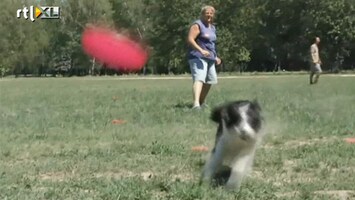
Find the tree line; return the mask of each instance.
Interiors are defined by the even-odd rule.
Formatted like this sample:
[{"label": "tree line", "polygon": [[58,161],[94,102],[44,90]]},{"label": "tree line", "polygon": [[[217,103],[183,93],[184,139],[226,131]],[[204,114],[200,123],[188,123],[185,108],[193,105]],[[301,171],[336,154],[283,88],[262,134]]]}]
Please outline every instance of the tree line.
[{"label": "tree line", "polygon": [[[342,70],[355,70],[355,0],[208,0],[193,1],[185,0],[5,0],[0,2],[3,13],[0,29],[0,75],[52,75],[61,74],[66,75],[113,74],[118,73],[106,69],[102,65],[83,53],[80,42],[83,30],[87,24],[103,24],[123,31],[141,39],[150,46],[150,58],[144,69],[139,73],[152,74],[179,74],[189,72],[189,68],[186,60],[187,46],[186,39],[189,27],[193,21],[199,18],[201,7],[206,4],[214,6],[216,10],[215,24],[217,29],[217,50],[224,63],[218,70],[229,72],[262,71],[276,71],[285,69],[289,71],[308,70],[309,48],[315,36],[319,36],[321,40],[320,50],[324,70],[332,72],[338,72]],[[60,6],[60,19],[38,19],[34,22],[16,16],[16,10],[31,6]]]}]

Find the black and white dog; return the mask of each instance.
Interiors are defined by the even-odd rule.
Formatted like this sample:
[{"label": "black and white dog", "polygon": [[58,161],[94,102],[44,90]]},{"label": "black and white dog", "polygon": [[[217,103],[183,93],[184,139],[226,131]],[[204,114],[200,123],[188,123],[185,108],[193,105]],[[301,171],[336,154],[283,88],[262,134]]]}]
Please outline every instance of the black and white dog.
[{"label": "black and white dog", "polygon": [[257,145],[261,142],[263,134],[261,130],[263,121],[261,114],[261,109],[259,105],[256,101],[250,101],[244,100],[242,101],[237,101],[228,103],[214,109],[211,115],[211,119],[219,124],[218,127],[216,136],[215,145],[207,162],[204,167],[201,179],[201,183],[205,182],[210,183],[223,165],[229,166],[231,170],[229,178],[225,186],[229,189],[239,190],[243,179],[247,173],[251,170],[252,165]]}]

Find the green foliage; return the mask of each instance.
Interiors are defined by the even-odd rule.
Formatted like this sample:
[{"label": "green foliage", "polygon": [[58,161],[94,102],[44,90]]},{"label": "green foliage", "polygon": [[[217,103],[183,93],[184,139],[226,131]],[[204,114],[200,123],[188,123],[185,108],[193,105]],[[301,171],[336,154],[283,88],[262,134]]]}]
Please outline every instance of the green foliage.
[{"label": "green foliage", "polygon": [[325,60],[333,64],[333,70],[337,70],[342,67],[345,58],[350,56],[350,51],[354,49],[355,45],[355,0],[327,0],[321,2],[311,1],[307,1],[307,7],[309,8],[307,17],[313,19],[313,23],[309,24],[310,30],[315,34],[319,35],[324,41],[324,49],[323,56]]},{"label": "green foliage", "polygon": [[[2,36],[1,43],[1,55],[4,59],[1,60],[0,63],[3,66],[8,66],[14,74],[21,73],[25,74],[30,73],[35,73],[38,69],[40,53],[48,46],[48,42],[50,38],[48,34],[45,30],[45,26],[43,22],[34,23],[29,20],[20,20],[16,18],[16,10],[23,7],[20,0],[15,0],[17,1],[5,2],[3,1],[0,3],[4,9],[4,16],[1,20],[1,25],[0,32]],[[25,6],[34,5],[35,1],[28,1]]]},{"label": "green foliage", "polygon": [[198,13],[197,9],[199,8],[198,4],[192,4],[188,1],[182,1],[176,0],[172,1],[164,0],[147,0],[143,2],[145,5],[144,13],[150,17],[148,23],[154,25],[146,32],[147,40],[152,44],[152,49],[154,56],[151,62],[153,66],[153,72],[164,73],[169,73],[173,71],[184,72],[187,68],[185,59],[186,57],[187,46],[186,39],[189,27],[194,20],[198,17]]},{"label": "green foliage", "polygon": [[[321,36],[321,55],[325,70],[338,71],[345,69],[353,69],[355,61],[355,0],[326,0],[322,1],[304,0],[220,0],[191,2],[186,0],[87,0],[70,1],[56,0],[29,0],[23,5],[21,0],[14,0],[9,2],[4,1],[0,2],[4,15],[0,20],[0,54],[2,58],[0,65],[6,67],[11,74],[40,74],[53,73],[63,68],[71,70],[74,75],[82,74],[87,75],[93,65],[91,58],[83,54],[80,42],[81,34],[85,26],[90,23],[103,25],[116,28],[140,39],[150,46],[150,58],[145,71],[152,73],[180,73],[189,72],[186,56],[187,50],[186,36],[191,23],[199,17],[201,6],[208,4],[213,5],[217,11],[215,21],[218,39],[217,44],[218,53],[224,63],[222,71],[272,71],[281,67],[288,70],[295,70],[308,69],[309,47],[314,36]],[[15,10],[30,5],[40,5],[61,6],[61,20],[38,20],[31,22],[22,18],[17,19]]]},{"label": "green foliage", "polygon": [[0,68],[0,78],[4,77],[10,70],[8,67],[4,66],[1,65]]},{"label": "green foliage", "polygon": [[81,0],[77,1],[70,1],[61,3],[62,10],[67,11],[62,13],[61,23],[54,27],[56,36],[52,37],[56,40],[53,40],[54,51],[50,51],[51,63],[55,66],[64,61],[70,61],[70,70],[74,71],[75,75],[84,75],[88,74],[91,67],[90,58],[83,54],[81,43],[81,34],[85,26],[89,24],[104,24],[111,27],[113,23],[112,18],[112,13],[113,15],[111,4],[108,0],[102,0],[98,1],[94,0],[88,1]]}]

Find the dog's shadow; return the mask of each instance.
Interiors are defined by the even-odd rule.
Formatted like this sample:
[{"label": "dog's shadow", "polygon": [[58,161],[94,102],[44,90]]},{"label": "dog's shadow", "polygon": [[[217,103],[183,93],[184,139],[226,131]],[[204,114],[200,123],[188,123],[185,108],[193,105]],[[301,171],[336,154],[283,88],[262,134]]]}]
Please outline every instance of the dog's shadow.
[{"label": "dog's shadow", "polygon": [[225,166],[223,165],[214,176],[212,181],[212,185],[213,187],[217,187],[224,186],[227,182],[231,174],[231,168],[229,166]]},{"label": "dog's shadow", "polygon": [[[212,187],[217,187],[224,186],[227,182],[231,174],[231,167],[224,165],[222,165],[218,170],[217,172],[212,179]],[[201,160],[202,161],[198,163],[198,166],[203,168],[203,167],[205,164],[205,162]]]}]

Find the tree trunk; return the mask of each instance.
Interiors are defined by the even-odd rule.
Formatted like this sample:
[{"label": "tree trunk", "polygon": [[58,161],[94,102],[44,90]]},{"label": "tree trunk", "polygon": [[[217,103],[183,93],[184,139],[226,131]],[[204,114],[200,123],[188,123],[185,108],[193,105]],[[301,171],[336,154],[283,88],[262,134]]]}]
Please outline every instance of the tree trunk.
[{"label": "tree trunk", "polygon": [[95,58],[93,58],[92,61],[91,74],[90,72],[91,76],[93,76],[95,75],[94,69],[95,71]]}]

